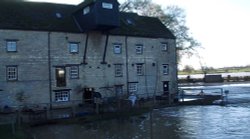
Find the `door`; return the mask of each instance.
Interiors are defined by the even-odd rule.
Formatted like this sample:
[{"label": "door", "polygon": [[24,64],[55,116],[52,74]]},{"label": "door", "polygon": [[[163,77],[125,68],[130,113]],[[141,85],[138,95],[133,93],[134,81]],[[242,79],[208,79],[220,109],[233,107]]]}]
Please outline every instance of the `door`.
[{"label": "door", "polygon": [[56,83],[57,87],[65,87],[66,85],[66,72],[64,67],[62,67],[58,68],[60,67],[56,68]]},{"label": "door", "polygon": [[169,93],[169,81],[163,81],[163,95],[168,95]]}]

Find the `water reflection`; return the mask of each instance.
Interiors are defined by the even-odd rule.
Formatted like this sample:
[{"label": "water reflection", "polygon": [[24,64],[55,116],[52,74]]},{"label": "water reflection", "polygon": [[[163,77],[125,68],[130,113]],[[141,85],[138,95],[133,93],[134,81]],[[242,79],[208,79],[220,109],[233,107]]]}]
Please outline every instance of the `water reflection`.
[{"label": "water reflection", "polygon": [[31,132],[36,139],[84,139],[82,138],[91,139],[167,139],[212,139],[241,139],[250,138],[250,84],[238,85],[233,86],[229,85],[220,87],[230,91],[229,98],[230,104],[225,106],[190,106],[172,107],[161,109],[157,109],[152,112],[140,116],[122,119],[120,118],[112,120],[101,121],[85,124],[63,125],[52,125],[36,127],[31,129]]}]

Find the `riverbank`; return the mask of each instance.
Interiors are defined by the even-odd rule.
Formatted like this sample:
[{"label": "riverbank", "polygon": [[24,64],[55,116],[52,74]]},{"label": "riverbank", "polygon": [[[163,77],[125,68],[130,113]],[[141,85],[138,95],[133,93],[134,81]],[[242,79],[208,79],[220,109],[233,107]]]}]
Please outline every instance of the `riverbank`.
[{"label": "riverbank", "polygon": [[250,84],[250,81],[246,81],[242,82],[227,82],[213,83],[206,83],[202,82],[188,83],[179,83],[178,85],[179,87],[183,87],[198,86],[216,86],[229,85],[244,84]]}]

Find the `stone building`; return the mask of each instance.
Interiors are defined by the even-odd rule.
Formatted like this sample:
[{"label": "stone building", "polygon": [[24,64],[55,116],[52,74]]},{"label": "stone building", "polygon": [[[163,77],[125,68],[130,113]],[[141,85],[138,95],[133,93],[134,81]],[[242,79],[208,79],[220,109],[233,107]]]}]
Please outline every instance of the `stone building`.
[{"label": "stone building", "polygon": [[78,5],[68,5],[47,3],[25,2],[0,2],[0,91],[0,107],[27,104],[33,104],[50,103],[56,106],[63,106],[68,105],[73,101],[82,101],[93,98],[93,92],[99,92],[102,97],[125,97],[132,93],[136,94],[139,98],[146,98],[156,96],[167,96],[171,102],[177,92],[177,71],[175,38],[171,32],[156,18],[141,16],[134,13],[127,13],[119,12],[118,8],[119,4],[116,0],[84,0],[86,1]]}]

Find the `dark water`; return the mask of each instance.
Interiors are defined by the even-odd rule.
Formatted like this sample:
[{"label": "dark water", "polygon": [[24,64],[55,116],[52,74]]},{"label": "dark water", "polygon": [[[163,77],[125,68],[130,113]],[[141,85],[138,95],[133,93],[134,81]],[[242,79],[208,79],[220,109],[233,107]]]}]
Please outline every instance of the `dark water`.
[{"label": "dark water", "polygon": [[85,124],[63,125],[54,125],[35,127],[30,130],[35,139],[153,139],[218,139],[250,139],[250,84],[239,84],[237,85],[230,85],[216,86],[230,91],[228,96],[229,104],[225,106],[184,106],[172,107],[161,109],[156,109],[151,113],[147,113],[143,115],[126,119],[117,119]]}]

